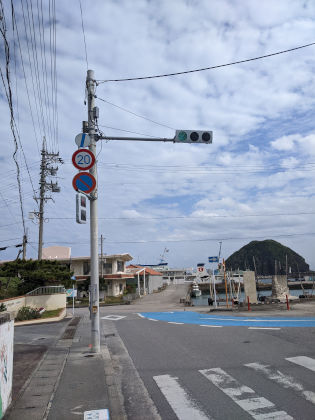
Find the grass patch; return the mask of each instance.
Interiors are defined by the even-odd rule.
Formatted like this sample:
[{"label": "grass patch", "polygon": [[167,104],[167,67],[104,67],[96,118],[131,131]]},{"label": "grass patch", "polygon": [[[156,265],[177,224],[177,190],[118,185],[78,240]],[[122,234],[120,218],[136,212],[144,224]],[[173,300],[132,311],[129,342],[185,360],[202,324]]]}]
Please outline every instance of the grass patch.
[{"label": "grass patch", "polygon": [[41,319],[49,318],[54,317],[58,317],[61,313],[63,310],[63,308],[58,308],[58,309],[46,311],[41,315]]},{"label": "grass patch", "polygon": [[112,297],[114,296],[109,296],[104,299],[104,303],[107,304],[112,304],[119,303],[123,302],[123,298],[122,296]]}]

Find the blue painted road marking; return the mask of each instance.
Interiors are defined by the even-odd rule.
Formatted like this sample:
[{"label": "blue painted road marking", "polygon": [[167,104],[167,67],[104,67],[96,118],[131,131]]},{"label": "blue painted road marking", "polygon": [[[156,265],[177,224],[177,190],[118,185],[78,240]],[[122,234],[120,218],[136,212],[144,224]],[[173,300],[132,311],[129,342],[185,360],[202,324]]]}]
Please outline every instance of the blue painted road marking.
[{"label": "blue painted road marking", "polygon": [[251,317],[223,315],[216,314],[216,315],[201,314],[196,312],[186,311],[173,312],[175,313],[165,312],[144,312],[140,314],[144,317],[167,322],[179,322],[188,324],[224,326],[269,327],[315,327],[315,318],[307,317]]}]

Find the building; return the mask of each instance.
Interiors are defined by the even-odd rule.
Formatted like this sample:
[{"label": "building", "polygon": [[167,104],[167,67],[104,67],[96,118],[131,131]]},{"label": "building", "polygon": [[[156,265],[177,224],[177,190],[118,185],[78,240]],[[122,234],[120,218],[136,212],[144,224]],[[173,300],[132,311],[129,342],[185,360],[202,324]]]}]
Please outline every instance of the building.
[{"label": "building", "polygon": [[138,296],[149,294],[159,290],[163,285],[164,281],[161,273],[156,271],[150,267],[148,267],[137,265],[129,265],[126,269],[127,273],[133,276],[133,278],[127,280],[127,285],[135,286],[136,292]]},{"label": "building", "polygon": [[[120,254],[108,255],[104,254],[103,256],[99,255],[99,272],[100,282],[100,298],[103,298],[107,296],[117,296],[122,295],[126,287],[126,283],[127,279],[133,279],[134,275],[126,272],[126,262],[131,261],[132,257],[128,254]],[[87,296],[90,277],[90,257],[85,256],[79,257],[71,257],[71,248],[70,253],[67,251],[68,247],[49,247],[47,248],[43,248],[43,258],[46,259],[57,260],[58,262],[70,265],[70,269],[75,277],[78,289],[78,296],[80,297]]]}]

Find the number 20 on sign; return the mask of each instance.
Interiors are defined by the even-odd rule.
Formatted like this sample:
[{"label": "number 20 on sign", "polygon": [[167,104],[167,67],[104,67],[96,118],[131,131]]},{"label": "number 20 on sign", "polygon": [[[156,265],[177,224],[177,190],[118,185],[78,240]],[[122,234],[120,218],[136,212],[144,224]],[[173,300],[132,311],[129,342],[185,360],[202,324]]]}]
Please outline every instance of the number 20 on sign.
[{"label": "number 20 on sign", "polygon": [[75,167],[80,170],[87,170],[91,168],[95,163],[95,157],[93,153],[88,150],[78,149],[80,150],[75,151],[72,156],[72,162]]}]

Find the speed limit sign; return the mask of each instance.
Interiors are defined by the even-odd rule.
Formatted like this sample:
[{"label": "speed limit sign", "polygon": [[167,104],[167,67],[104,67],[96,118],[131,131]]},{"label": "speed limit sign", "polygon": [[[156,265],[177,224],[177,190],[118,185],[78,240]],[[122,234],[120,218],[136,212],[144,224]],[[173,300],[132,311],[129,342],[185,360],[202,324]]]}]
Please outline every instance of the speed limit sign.
[{"label": "speed limit sign", "polygon": [[95,163],[95,158],[94,154],[90,151],[86,149],[78,149],[78,150],[74,152],[72,158],[72,162],[75,167],[80,170],[87,170],[91,168]]}]

